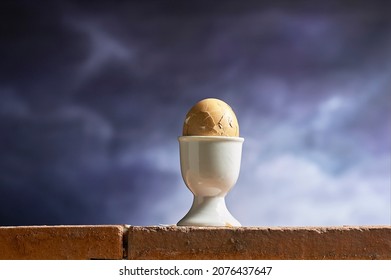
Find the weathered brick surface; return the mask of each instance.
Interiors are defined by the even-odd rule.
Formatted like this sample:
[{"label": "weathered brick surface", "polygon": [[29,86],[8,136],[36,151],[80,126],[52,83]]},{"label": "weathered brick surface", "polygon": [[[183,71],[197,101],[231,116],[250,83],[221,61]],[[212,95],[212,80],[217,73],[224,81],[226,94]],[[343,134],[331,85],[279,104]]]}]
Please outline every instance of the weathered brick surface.
[{"label": "weathered brick surface", "polygon": [[224,228],[171,227],[130,227],[128,231],[128,259],[289,259],[306,259],[310,260],[323,259],[391,259],[391,226],[371,227],[314,227],[292,228],[276,227],[272,228],[256,227]]},{"label": "weathered brick surface", "polygon": [[211,227],[205,228],[170,226],[166,227],[143,227],[133,226],[127,227],[119,226],[76,226],[0,227],[0,259],[120,259],[124,258],[133,259],[391,259],[391,226],[361,227],[276,227],[272,228],[260,227],[218,228]]},{"label": "weathered brick surface", "polygon": [[123,226],[41,226],[37,227],[33,226],[28,227],[0,227],[0,259],[98,259],[123,259]]}]

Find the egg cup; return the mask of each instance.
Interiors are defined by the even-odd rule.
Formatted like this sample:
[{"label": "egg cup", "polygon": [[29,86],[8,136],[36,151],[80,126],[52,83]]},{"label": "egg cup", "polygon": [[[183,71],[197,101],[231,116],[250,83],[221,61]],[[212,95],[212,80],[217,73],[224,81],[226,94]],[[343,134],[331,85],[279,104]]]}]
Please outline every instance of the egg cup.
[{"label": "egg cup", "polygon": [[176,224],[179,226],[242,226],[231,214],[226,207],[225,197],[235,184],[238,178],[240,170],[243,138],[239,137],[207,136],[182,136],[178,138],[180,147],[180,161],[182,178],[187,186],[194,196],[192,205],[190,211]]}]

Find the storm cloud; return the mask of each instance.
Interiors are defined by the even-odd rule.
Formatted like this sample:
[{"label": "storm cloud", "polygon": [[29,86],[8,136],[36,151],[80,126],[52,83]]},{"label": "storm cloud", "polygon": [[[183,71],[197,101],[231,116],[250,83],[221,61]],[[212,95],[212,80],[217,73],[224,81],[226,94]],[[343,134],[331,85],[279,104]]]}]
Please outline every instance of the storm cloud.
[{"label": "storm cloud", "polygon": [[181,134],[184,117],[193,104],[206,97],[220,98],[232,106],[239,120],[241,136],[245,138],[240,178],[227,198],[228,208],[243,225],[338,225],[391,224],[390,162],[391,136],[391,7],[376,1],[344,4],[336,1],[313,4],[307,1],[291,4],[285,1],[275,1],[271,4],[257,1],[165,1],[132,1],[81,3],[74,1],[31,2],[25,1],[6,1],[1,13],[2,33],[0,48],[0,225],[58,224],[131,224],[136,225],[175,224],[189,209],[193,197],[181,179],[177,138]]}]

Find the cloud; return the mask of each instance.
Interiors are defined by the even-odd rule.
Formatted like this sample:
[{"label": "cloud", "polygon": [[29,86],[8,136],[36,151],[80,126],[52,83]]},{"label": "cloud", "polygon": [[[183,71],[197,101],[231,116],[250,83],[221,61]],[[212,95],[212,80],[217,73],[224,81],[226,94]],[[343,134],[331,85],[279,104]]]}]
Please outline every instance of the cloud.
[{"label": "cloud", "polygon": [[178,137],[186,111],[196,102],[205,97],[218,97],[232,105],[240,121],[241,135],[245,138],[241,174],[237,185],[227,197],[228,206],[244,225],[313,225],[390,223],[389,180],[390,127],[391,23],[386,11],[369,2],[352,7],[341,4],[313,6],[305,2],[299,9],[284,3],[269,4],[229,2],[224,6],[196,1],[172,7],[165,4],[123,3],[114,5],[102,2],[87,5],[71,1],[58,1],[47,9],[37,5],[19,4],[10,17],[3,18],[9,23],[4,41],[0,48],[0,152],[0,224],[124,223],[143,224],[176,223],[189,209],[192,197],[180,177]]},{"label": "cloud", "polygon": [[[236,191],[229,200],[229,205],[236,214],[245,225],[259,225],[274,226],[291,225],[295,226],[312,225],[310,226],[321,225],[384,224],[389,223],[389,179],[385,176],[384,172],[389,164],[389,159],[385,157],[376,160],[377,166],[382,166],[383,172],[372,173],[370,169],[360,166],[337,176],[333,175],[322,169],[315,163],[303,157],[285,154],[259,164],[251,175],[244,171],[241,175],[243,179],[237,187],[242,189]],[[246,207],[242,205],[244,200]]]}]

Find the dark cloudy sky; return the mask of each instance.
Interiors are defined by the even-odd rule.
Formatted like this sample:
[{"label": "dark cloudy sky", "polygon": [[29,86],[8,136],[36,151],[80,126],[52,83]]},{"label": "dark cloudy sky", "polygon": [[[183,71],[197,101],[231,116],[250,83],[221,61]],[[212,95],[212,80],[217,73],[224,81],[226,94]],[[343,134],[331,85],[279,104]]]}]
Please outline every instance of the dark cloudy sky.
[{"label": "dark cloudy sky", "polygon": [[184,116],[193,104],[206,97],[220,98],[232,106],[238,118],[244,143],[240,178],[227,198],[228,208],[243,225],[253,226],[358,225],[391,224],[390,162],[391,136],[391,6],[379,1],[303,1],[293,4],[289,1],[86,1],[1,1],[0,15],[0,225],[63,224],[123,224],[142,225],[175,224],[189,209],[193,197],[181,179],[177,138],[181,133]]}]

